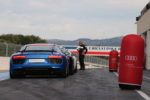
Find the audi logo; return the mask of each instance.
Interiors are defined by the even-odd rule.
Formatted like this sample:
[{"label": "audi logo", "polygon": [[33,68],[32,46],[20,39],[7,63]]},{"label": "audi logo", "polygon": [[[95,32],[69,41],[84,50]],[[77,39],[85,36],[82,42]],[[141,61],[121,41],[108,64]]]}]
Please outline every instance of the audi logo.
[{"label": "audi logo", "polygon": [[125,60],[135,61],[139,59],[138,58],[137,56],[131,56],[127,55],[126,57],[125,55]]}]

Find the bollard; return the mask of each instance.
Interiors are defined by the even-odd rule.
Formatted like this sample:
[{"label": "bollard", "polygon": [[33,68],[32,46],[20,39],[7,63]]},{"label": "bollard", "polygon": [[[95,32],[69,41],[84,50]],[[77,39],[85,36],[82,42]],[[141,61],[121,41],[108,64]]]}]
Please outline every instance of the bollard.
[{"label": "bollard", "polygon": [[116,50],[112,50],[109,55],[109,72],[117,72],[118,68],[118,52]]},{"label": "bollard", "polygon": [[120,62],[119,73],[119,87],[122,89],[130,88],[131,89],[139,89],[141,88],[143,72],[144,54],[144,39],[137,35],[133,34],[129,35],[128,35],[123,38],[121,46]]}]

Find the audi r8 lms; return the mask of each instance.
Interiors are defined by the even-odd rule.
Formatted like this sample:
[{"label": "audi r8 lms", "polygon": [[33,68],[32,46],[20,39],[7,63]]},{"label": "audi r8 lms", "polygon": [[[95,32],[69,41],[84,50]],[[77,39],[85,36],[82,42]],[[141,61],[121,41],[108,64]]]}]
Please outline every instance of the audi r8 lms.
[{"label": "audi r8 lms", "polygon": [[10,59],[10,76],[11,78],[24,77],[27,75],[32,75],[32,74],[36,75],[39,74],[44,75],[42,74],[47,74],[52,75],[50,74],[60,75],[64,77],[68,76],[69,70],[69,66],[68,59],[65,54],[62,53],[60,49],[59,49],[57,45],[51,44],[29,44],[22,47],[19,52],[12,54],[11,58]]}]

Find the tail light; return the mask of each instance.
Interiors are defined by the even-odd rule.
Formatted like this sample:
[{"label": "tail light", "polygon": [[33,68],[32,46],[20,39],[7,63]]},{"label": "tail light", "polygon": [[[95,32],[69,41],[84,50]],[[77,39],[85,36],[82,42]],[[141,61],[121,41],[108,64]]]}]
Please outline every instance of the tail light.
[{"label": "tail light", "polygon": [[13,56],[12,58],[13,64],[23,64],[25,62],[26,56]]},{"label": "tail light", "polygon": [[51,55],[53,56],[48,56],[49,60],[50,63],[53,64],[61,64],[62,62],[62,56]]},{"label": "tail light", "polygon": [[61,59],[63,57],[61,56],[50,56],[47,58],[52,58]]},{"label": "tail light", "polygon": [[27,57],[25,56],[13,56],[12,59],[25,59]]}]

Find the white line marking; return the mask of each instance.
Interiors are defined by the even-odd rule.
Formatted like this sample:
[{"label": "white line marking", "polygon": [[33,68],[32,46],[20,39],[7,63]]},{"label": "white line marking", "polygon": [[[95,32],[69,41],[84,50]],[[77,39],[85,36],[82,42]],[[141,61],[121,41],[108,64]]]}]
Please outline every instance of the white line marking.
[{"label": "white line marking", "polygon": [[7,72],[5,73],[0,73],[0,81],[1,81],[9,79],[9,73]]},{"label": "white line marking", "polygon": [[10,78],[3,78],[5,79],[0,79],[0,81],[8,80]]},{"label": "white line marking", "polygon": [[118,73],[117,72],[112,72],[117,76],[118,78]]},{"label": "white line marking", "polygon": [[134,90],[139,94],[146,100],[150,100],[150,97],[146,94],[143,92],[139,90]]},{"label": "white line marking", "polygon": [[150,80],[150,78],[145,76],[142,77],[148,80]]},{"label": "white line marking", "polygon": [[[140,90],[135,90],[136,92],[146,100],[150,100],[150,97],[145,93]],[[117,72],[112,72],[117,76],[118,78],[118,73]],[[147,78],[148,78],[148,77],[147,76]],[[150,78],[149,77],[149,79],[150,79]]]}]

